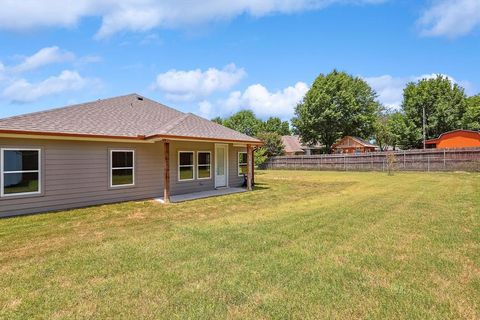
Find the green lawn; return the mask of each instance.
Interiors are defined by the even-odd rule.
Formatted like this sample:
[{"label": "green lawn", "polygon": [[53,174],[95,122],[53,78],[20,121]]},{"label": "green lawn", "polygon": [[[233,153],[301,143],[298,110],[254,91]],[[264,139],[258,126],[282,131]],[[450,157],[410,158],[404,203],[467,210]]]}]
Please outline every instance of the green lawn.
[{"label": "green lawn", "polygon": [[453,318],[480,319],[480,175],[461,173],[398,173],[392,176],[381,173],[268,171],[257,173],[257,189],[252,192],[165,206],[149,201],[123,203],[55,213],[0,220],[0,318],[10,319],[19,318],[163,318],[304,319],[311,318],[438,319]]}]

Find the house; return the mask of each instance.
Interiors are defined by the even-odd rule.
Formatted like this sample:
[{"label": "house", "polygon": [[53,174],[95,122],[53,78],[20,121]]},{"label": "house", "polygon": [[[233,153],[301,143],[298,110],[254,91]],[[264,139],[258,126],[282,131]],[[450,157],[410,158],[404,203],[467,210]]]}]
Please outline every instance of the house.
[{"label": "house", "polygon": [[337,141],[332,147],[334,153],[360,153],[373,152],[378,147],[360,138],[351,136],[345,136]]},{"label": "house", "polygon": [[305,145],[301,141],[300,136],[296,135],[291,136],[287,135],[281,137],[285,150],[285,155],[304,155],[319,154],[323,148],[323,146],[319,144],[312,146]]},{"label": "house", "polygon": [[181,112],[136,94],[123,96],[29,114],[0,119],[0,216],[18,215],[124,201],[163,197],[164,202],[169,202],[171,195],[185,194],[222,188],[243,186],[245,173],[247,177],[247,188],[251,189],[253,174],[253,148],[261,144],[260,141],[192,114]]},{"label": "house", "polygon": [[476,131],[466,130],[462,130],[460,129],[451,131],[441,134],[438,138],[434,139],[426,140],[425,143],[427,148],[435,148],[439,149],[444,148],[459,148],[476,147],[480,147],[480,132]]}]

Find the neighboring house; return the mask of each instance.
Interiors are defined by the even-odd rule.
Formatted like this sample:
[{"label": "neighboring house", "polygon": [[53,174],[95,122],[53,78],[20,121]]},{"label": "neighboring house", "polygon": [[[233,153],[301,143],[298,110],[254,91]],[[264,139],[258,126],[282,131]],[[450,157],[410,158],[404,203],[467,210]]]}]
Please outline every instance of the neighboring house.
[{"label": "neighboring house", "polygon": [[441,134],[438,138],[434,139],[426,140],[425,143],[427,148],[435,148],[439,149],[444,148],[459,148],[476,147],[480,147],[480,132],[476,131],[466,130],[455,130]]},{"label": "neighboring house", "polygon": [[260,141],[192,114],[181,112],[135,94],[123,96],[46,111],[0,119],[0,216],[17,215],[123,201],[163,197],[167,203],[171,195],[197,192],[219,188],[238,187],[244,183],[244,173],[248,176],[247,186],[250,190],[253,173],[253,147],[261,144]]},{"label": "neighboring house", "polygon": [[360,153],[373,152],[378,147],[360,138],[351,136],[345,136],[336,142],[332,147],[334,153]]},{"label": "neighboring house", "polygon": [[308,146],[302,143],[298,134],[293,136],[282,136],[282,141],[284,145],[285,151],[285,155],[306,155],[317,154],[321,153],[323,146],[319,144],[312,146]]}]

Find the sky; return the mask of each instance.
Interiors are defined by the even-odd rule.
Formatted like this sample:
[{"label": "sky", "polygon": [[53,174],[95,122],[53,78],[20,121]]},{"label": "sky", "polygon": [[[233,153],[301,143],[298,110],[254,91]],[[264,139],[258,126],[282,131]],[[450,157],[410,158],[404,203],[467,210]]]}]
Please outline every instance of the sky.
[{"label": "sky", "polygon": [[126,94],[134,92],[185,112],[191,112],[207,118],[224,117],[243,109],[251,109],[261,118],[276,116],[288,121],[293,115],[295,107],[318,75],[337,69],[365,79],[377,93],[379,101],[389,108],[399,108],[405,83],[442,74],[463,87],[467,95],[480,93],[480,0],[239,0],[235,1],[213,0],[92,0],[74,1],[54,0],[0,0],[0,118]]}]

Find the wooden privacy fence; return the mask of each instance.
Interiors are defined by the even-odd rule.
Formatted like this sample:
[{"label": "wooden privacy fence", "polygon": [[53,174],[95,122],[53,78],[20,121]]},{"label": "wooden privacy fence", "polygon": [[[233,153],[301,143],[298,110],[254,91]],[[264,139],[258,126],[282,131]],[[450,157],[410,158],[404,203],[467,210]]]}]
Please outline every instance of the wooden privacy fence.
[{"label": "wooden privacy fence", "polygon": [[480,171],[480,148],[464,148],[462,149],[436,149],[375,152],[360,154],[333,154],[329,155],[291,156],[279,156],[271,158],[260,167],[264,169],[284,169],[307,170],[378,171],[388,171],[387,156],[390,152],[394,154],[394,162],[393,166],[394,170],[407,171],[454,171],[458,170],[467,171]]}]

